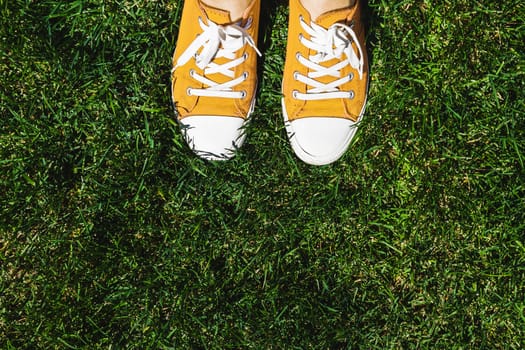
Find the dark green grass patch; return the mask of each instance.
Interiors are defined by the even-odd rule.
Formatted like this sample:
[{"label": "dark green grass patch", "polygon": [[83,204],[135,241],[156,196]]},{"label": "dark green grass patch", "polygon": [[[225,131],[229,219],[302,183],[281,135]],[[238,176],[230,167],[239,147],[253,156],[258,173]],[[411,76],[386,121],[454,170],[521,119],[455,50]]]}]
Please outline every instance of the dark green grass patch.
[{"label": "dark green grass patch", "polygon": [[287,142],[280,107],[280,88],[286,38],[286,1],[272,1],[264,4],[258,102],[247,143],[233,161],[211,164],[196,158],[186,146],[173,117],[169,93],[170,57],[175,46],[182,1],[0,1],[0,349],[91,349],[95,348],[164,349],[521,349],[525,344],[525,278],[524,77],[525,7],[520,1],[508,0],[486,4],[476,1],[368,1],[368,13],[371,84],[366,116],[353,146],[337,164],[311,168],[296,159]]}]

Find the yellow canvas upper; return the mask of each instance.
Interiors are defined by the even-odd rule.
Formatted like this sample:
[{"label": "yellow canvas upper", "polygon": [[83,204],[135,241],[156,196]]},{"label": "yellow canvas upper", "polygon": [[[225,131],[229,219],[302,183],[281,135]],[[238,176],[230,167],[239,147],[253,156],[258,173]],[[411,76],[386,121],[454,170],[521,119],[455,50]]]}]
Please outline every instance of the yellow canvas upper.
[{"label": "yellow canvas upper", "polygon": [[[257,78],[256,70],[257,62],[257,53],[253,47],[246,45],[237,52],[237,57],[247,54],[247,60],[235,68],[235,77],[242,76],[246,71],[248,74],[247,79],[233,88],[237,91],[244,91],[247,95],[240,99],[234,98],[208,97],[188,95],[188,88],[202,89],[208,87],[189,76],[192,70],[205,77],[218,83],[222,83],[232,79],[219,73],[215,73],[208,76],[197,66],[194,59],[189,60],[185,65],[175,68],[172,74],[172,97],[178,116],[179,120],[191,116],[210,115],[246,118],[249,114],[256,90]],[[199,22],[199,17],[206,25],[210,20],[219,25],[227,25],[232,23],[229,12],[209,6],[199,0],[185,0],[177,43],[172,62],[174,68],[178,59],[202,31]],[[240,25],[244,26],[251,21],[247,31],[257,44],[260,4],[260,0],[253,0],[244,14]],[[220,64],[228,61],[224,58],[216,58],[213,62]]]},{"label": "yellow canvas upper", "polygon": [[[302,35],[308,40],[309,36],[300,25],[301,16],[307,24],[311,22],[310,14],[303,6],[299,0],[290,0],[287,52],[283,80],[283,88],[285,112],[289,121],[307,117],[337,117],[344,118],[357,122],[362,115],[366,98],[368,82],[368,61],[366,56],[365,37],[365,31],[361,16],[361,6],[359,0],[350,8],[331,11],[323,14],[315,19],[315,23],[326,29],[335,23],[340,23],[350,26],[356,34],[362,48],[364,63],[363,71],[361,79],[357,70],[349,65],[341,71],[341,76],[353,73],[353,80],[340,86],[341,91],[354,91],[355,95],[352,99],[344,98],[309,101],[300,100],[293,98],[293,90],[303,93],[310,87],[294,78],[296,72],[307,76],[310,69],[298,62],[296,56],[298,52],[304,57],[309,57],[317,53],[302,44],[298,38]],[[324,76],[317,80],[328,83],[338,78]],[[338,63],[338,59],[333,59],[321,65],[328,67]],[[354,50],[357,52],[354,42]]]}]

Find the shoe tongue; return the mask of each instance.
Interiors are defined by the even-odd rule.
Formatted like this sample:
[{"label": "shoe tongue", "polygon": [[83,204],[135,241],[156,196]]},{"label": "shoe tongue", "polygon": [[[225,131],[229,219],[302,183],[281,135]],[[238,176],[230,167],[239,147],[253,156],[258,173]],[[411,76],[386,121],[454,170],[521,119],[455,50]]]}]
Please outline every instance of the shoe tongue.
[{"label": "shoe tongue", "polygon": [[354,4],[348,7],[331,11],[324,13],[317,18],[315,22],[325,28],[329,28],[333,24],[337,22],[346,22],[350,15],[354,9],[355,1]]},{"label": "shoe tongue", "polygon": [[232,22],[229,11],[224,10],[212,7],[206,4],[202,1],[199,1],[199,3],[200,7],[208,19],[215,23],[219,25],[223,25],[228,24]]},{"label": "shoe tongue", "polygon": [[[327,29],[335,23],[341,23],[346,24],[351,18],[356,9],[355,7],[356,1],[354,1],[351,6],[326,12],[320,15],[315,21],[315,23]],[[308,109],[308,115],[319,115],[324,108],[326,108],[326,101],[308,101],[308,107],[303,107]],[[330,76],[323,76],[316,79],[314,79],[324,84],[328,84],[334,81],[334,77]],[[340,59],[333,59],[329,61],[321,63],[321,66],[330,67],[340,62]],[[342,90],[346,89],[343,86]]]}]

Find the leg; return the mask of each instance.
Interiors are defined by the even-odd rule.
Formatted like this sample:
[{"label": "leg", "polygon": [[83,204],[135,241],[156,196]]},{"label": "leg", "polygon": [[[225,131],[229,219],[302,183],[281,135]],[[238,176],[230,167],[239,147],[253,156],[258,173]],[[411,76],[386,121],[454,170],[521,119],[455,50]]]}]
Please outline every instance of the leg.
[{"label": "leg", "polygon": [[203,0],[206,4],[212,7],[229,11],[232,21],[238,20],[242,17],[243,13],[247,8],[251,2],[251,0]]},{"label": "leg", "polygon": [[326,12],[338,9],[346,8],[352,6],[355,2],[355,0],[301,0],[302,3],[306,10],[308,10],[310,14],[312,19],[316,19],[322,14]]}]

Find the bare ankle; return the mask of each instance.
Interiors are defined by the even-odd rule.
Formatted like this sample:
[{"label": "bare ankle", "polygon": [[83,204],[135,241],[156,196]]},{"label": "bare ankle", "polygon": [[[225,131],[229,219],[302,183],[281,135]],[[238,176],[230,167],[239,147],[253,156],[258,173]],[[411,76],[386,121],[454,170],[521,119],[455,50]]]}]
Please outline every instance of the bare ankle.
[{"label": "bare ankle", "polygon": [[320,15],[329,11],[348,7],[353,5],[357,0],[300,0],[305,8],[309,12],[312,19],[314,20],[320,16]]},{"label": "bare ankle", "polygon": [[233,21],[237,20],[241,18],[244,12],[250,4],[252,0],[204,0],[203,2],[208,5],[219,9],[226,10],[230,12],[230,16]]}]

